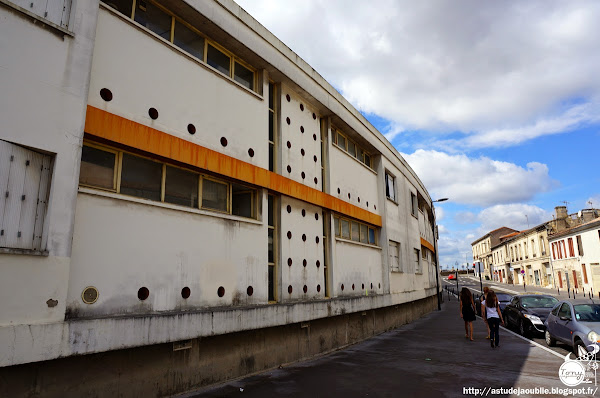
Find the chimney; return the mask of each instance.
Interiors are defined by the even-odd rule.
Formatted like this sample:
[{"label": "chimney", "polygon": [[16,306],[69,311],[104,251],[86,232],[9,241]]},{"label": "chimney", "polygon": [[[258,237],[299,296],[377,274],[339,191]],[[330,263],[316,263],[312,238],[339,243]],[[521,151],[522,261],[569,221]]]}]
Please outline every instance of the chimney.
[{"label": "chimney", "polygon": [[564,219],[568,217],[567,207],[565,206],[557,206],[555,207],[556,219],[559,220]]}]

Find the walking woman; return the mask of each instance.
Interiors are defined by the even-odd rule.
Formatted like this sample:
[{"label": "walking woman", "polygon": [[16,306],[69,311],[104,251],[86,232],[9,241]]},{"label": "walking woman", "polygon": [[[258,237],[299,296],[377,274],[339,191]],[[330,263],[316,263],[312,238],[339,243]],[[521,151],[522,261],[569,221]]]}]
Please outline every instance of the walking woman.
[{"label": "walking woman", "polygon": [[475,311],[475,307],[473,299],[471,292],[467,287],[463,287],[460,294],[460,315],[463,320],[465,324],[465,337],[473,341],[473,326],[472,322],[476,319]]},{"label": "walking woman", "polygon": [[484,303],[486,299],[487,294],[490,289],[486,285],[483,289],[483,294],[481,298],[480,296],[481,308],[481,315],[483,319],[487,329],[487,335],[486,339],[490,339],[490,329],[485,313],[485,307]]},{"label": "walking woman", "polygon": [[490,337],[491,347],[494,348],[499,347],[499,328],[500,324],[504,325],[502,314],[500,310],[498,300],[495,294],[492,290],[489,290],[485,301],[482,303],[485,307],[486,312],[485,314],[490,330]]}]

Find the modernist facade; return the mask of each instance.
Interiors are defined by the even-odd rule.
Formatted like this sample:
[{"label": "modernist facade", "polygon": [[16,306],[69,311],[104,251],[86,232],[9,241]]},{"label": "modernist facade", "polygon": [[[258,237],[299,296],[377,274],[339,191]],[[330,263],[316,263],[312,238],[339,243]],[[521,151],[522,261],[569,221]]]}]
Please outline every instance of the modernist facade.
[{"label": "modernist facade", "polygon": [[594,219],[587,222],[555,234],[550,237],[549,242],[551,249],[551,260],[558,288],[579,293],[597,295],[600,290],[600,219]]},{"label": "modernist facade", "polygon": [[[136,395],[173,394],[330,351],[412,320],[437,306],[435,217],[427,190],[395,148],[354,108],[314,70],[232,1],[133,0],[48,2],[45,8],[17,0],[0,3],[0,35],[14,37],[0,53],[2,95],[0,145],[1,226],[0,239],[0,395],[17,396],[43,390],[47,396],[63,396],[67,385],[73,395],[114,396],[126,390]],[[90,380],[72,386],[75,378]]]}]

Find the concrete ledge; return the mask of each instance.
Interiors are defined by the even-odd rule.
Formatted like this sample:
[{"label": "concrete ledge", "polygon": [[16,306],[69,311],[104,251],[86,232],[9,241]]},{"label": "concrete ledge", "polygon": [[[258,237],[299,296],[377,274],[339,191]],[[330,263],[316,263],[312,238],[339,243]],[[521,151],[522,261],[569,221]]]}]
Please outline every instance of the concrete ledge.
[{"label": "concrete ledge", "polygon": [[89,354],[232,333],[273,327],[309,321],[392,306],[411,302],[435,295],[435,287],[424,290],[388,295],[363,296],[306,302],[299,302],[249,307],[230,307],[191,312],[163,313],[93,319],[74,319],[59,323],[9,326],[0,328],[0,367],[47,360],[76,355]]},{"label": "concrete ledge", "polygon": [[[44,397],[84,396],[103,397],[126,396],[169,396],[302,360],[336,350],[408,323],[434,310],[437,305],[436,297],[432,296],[411,302],[376,309],[343,314],[302,322],[193,339],[187,343],[187,349],[175,350],[174,344],[166,343],[88,355],[77,356],[36,363],[0,368],[0,396],[34,396],[42,390]],[[131,328],[130,334],[137,333]]]}]

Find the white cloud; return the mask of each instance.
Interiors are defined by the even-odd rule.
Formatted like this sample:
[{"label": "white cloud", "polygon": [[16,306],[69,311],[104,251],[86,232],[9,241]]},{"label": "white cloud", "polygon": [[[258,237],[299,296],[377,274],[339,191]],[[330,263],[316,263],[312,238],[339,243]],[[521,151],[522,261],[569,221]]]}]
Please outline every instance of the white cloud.
[{"label": "white cloud", "polygon": [[412,154],[403,156],[421,179],[432,196],[448,197],[454,202],[482,206],[529,201],[538,193],[547,191],[557,184],[549,177],[547,165],[535,162],[531,162],[524,168],[512,163],[493,160],[486,157],[470,158],[465,155],[450,155],[443,152],[431,150],[418,150]]},{"label": "white cloud", "polygon": [[388,138],[394,138],[401,129],[466,133],[465,141],[459,143],[471,147],[508,146],[546,134],[555,134],[598,121],[600,102],[600,80],[596,77],[600,66],[597,39],[600,35],[600,2],[589,0],[569,1],[545,0],[490,2],[433,0],[425,2],[382,0],[349,3],[343,0],[307,0],[300,2],[265,0],[239,0],[240,4],[336,87],[361,111],[376,114],[402,127],[388,132]]},{"label": "white cloud", "polygon": [[439,206],[436,206],[435,209],[435,215],[436,223],[438,223],[444,219],[445,215],[445,213],[443,207]]},{"label": "white cloud", "polygon": [[478,218],[481,223],[480,231],[482,231],[482,235],[497,228],[504,226],[520,231],[536,226],[544,222],[552,220],[552,213],[533,205],[523,204],[510,204],[506,205],[497,205],[484,209],[479,213]]}]

